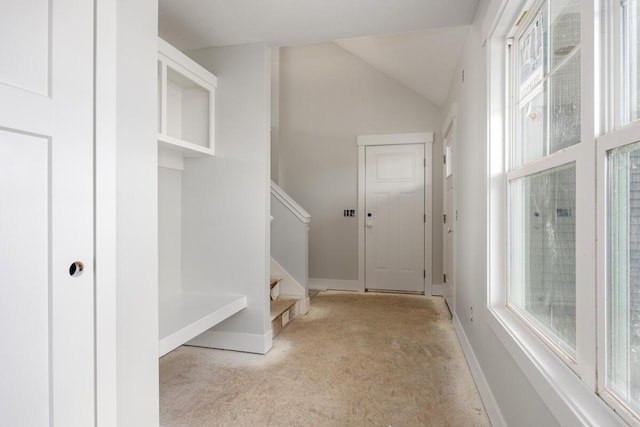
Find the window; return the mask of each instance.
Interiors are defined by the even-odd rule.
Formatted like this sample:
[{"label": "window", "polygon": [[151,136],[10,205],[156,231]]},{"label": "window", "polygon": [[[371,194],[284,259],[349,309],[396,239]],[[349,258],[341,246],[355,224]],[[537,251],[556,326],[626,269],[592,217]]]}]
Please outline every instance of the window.
[{"label": "window", "polygon": [[640,63],[640,0],[624,0],[612,3],[613,25],[609,33],[612,39],[616,58],[609,71],[614,77],[608,90],[614,94],[610,110],[614,110],[613,124],[598,140],[598,153],[604,166],[599,177],[604,183],[598,202],[604,206],[601,222],[602,238],[605,242],[601,263],[604,273],[600,296],[604,301],[604,333],[598,338],[602,349],[598,355],[602,362],[599,366],[604,372],[598,386],[604,399],[615,408],[621,408],[621,414],[629,420],[637,420],[640,413],[640,141]]},{"label": "window", "polygon": [[575,223],[574,216],[576,208],[575,191],[575,164],[572,163],[514,180],[510,185],[511,231],[510,235],[511,261],[510,304],[557,346],[571,356],[575,357],[576,328],[575,305],[575,250]]},{"label": "window", "polygon": [[580,51],[581,25],[579,0],[547,0],[542,3],[516,33],[512,54],[512,91],[514,102],[510,166],[507,171],[508,189],[509,251],[508,306],[556,349],[573,361],[576,356],[576,218],[579,214],[576,203],[576,165],[578,161],[581,129],[581,94]]},{"label": "window", "polygon": [[607,186],[609,190],[607,200],[607,276],[607,361],[606,386],[619,399],[637,413],[640,413],[640,142],[609,150],[607,156]]},{"label": "window", "polygon": [[490,309],[497,321],[491,326],[541,396],[560,405],[547,405],[557,418],[594,425],[612,425],[618,422],[602,401],[629,424],[640,425],[640,0],[603,0],[596,3],[584,0],[524,0],[518,3],[508,2],[503,21],[488,42],[490,67],[489,246]]}]

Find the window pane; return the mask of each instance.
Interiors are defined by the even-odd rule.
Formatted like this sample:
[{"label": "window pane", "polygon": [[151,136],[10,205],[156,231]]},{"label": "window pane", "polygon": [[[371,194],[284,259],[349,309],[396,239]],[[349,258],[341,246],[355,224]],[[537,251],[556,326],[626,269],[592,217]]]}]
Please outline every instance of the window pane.
[{"label": "window pane", "polygon": [[520,165],[542,157],[546,154],[546,119],[547,115],[546,106],[546,91],[541,90],[533,98],[525,102],[520,111],[520,140],[528,142],[525,144],[519,144],[514,147],[514,159],[515,163]]},{"label": "window pane", "polygon": [[608,263],[607,298],[607,387],[636,412],[640,411],[640,142],[609,151],[608,156],[608,188],[607,213],[608,221],[607,258]]},{"label": "window pane", "polygon": [[577,143],[580,141],[580,56],[578,51],[552,75],[550,79],[551,105],[551,115],[550,119],[551,125],[550,141],[549,152],[552,153]]},{"label": "window pane", "polygon": [[575,356],[576,323],[575,312],[575,208],[576,204],[575,187],[575,164],[573,163],[515,180],[510,183],[510,269],[509,304],[525,317],[553,342],[570,355]]},{"label": "window pane", "polygon": [[579,47],[580,43],[581,33],[580,0],[555,0],[550,2],[551,28],[550,34],[551,52],[551,70],[559,64],[572,52]]},{"label": "window pane", "polygon": [[517,133],[512,148],[512,159],[513,167],[521,166],[546,156],[580,142],[580,33],[580,0],[551,0],[544,3],[533,19],[517,39],[518,53],[518,89]]},{"label": "window pane", "polygon": [[545,64],[545,24],[546,20],[542,10],[519,39],[519,49],[518,53],[519,57],[519,99],[523,98],[533,90],[543,81]]},{"label": "window pane", "polygon": [[640,0],[621,0],[622,14],[621,20],[622,26],[622,39],[621,43],[622,49],[621,53],[623,73],[622,95],[623,99],[623,122],[628,123],[640,118],[640,70],[638,62],[640,55]]}]

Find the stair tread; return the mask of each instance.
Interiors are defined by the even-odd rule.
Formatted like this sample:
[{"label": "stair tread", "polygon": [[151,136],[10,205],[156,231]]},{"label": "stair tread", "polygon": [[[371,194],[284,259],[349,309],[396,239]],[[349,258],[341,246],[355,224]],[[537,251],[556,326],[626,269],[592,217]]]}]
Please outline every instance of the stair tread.
[{"label": "stair tread", "polygon": [[273,276],[270,279],[270,288],[273,288],[281,279],[281,277]]},{"label": "stair tread", "polygon": [[271,318],[271,322],[294,305],[298,300],[297,298],[291,298],[281,297],[277,299],[272,301],[271,302],[270,308]]}]

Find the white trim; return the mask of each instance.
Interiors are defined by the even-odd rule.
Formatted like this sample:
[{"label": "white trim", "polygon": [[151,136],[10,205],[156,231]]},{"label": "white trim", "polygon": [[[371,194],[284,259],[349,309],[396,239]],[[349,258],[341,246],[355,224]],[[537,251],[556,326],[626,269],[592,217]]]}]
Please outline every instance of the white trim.
[{"label": "white trim", "polygon": [[321,291],[331,290],[350,291],[360,291],[359,286],[358,280],[344,280],[332,279],[310,278],[309,281],[309,289]]},{"label": "white trim", "polygon": [[357,145],[360,146],[383,145],[398,145],[422,143],[434,143],[434,136],[433,132],[420,132],[418,133],[406,133],[392,134],[370,135],[359,135],[357,138]]},{"label": "white trim", "polygon": [[445,119],[442,131],[443,138],[447,136],[449,130],[454,123],[453,123],[456,118],[458,114],[458,107],[457,102],[453,102]]},{"label": "white trim", "polygon": [[237,333],[208,330],[184,345],[236,351],[260,354],[265,354],[272,348],[272,331],[270,330],[261,335],[257,334]]},{"label": "white trim", "polygon": [[627,424],[608,406],[560,359],[537,336],[506,308],[495,307],[490,309],[487,322],[498,338],[526,377],[529,383],[561,425],[605,426],[622,426]]},{"label": "white trim", "polygon": [[[433,172],[433,152],[434,132],[429,132],[415,133],[388,134],[376,135],[361,135],[357,137],[358,161],[358,181],[357,185],[358,197],[357,212],[364,212],[366,191],[365,160],[366,146],[386,145],[424,144],[424,154],[427,165],[424,175],[424,212],[426,216],[424,243],[424,268],[427,274],[424,280],[424,295],[432,295],[433,251]],[[366,291],[365,276],[365,220],[364,215],[358,215],[358,275],[356,291],[362,292]]]},{"label": "white trim", "polygon": [[277,199],[288,209],[302,222],[306,224],[310,223],[311,216],[281,188],[275,182],[271,181],[271,194]]},{"label": "white trim", "polygon": [[507,427],[507,424],[502,413],[495,397],[491,389],[478,360],[459,320],[454,313],[452,322],[459,342],[479,393],[484,405],[487,414],[493,427]]},{"label": "white trim", "polygon": [[[446,160],[442,177],[442,192],[443,214],[445,210],[447,201],[446,197],[448,184],[451,181],[452,188],[449,196],[451,199],[451,210],[448,214],[447,224],[442,223],[443,247],[443,272],[446,276],[447,283],[442,285],[442,290],[437,294],[432,285],[432,295],[443,295],[452,312],[455,312],[456,306],[455,287],[456,289],[456,246],[457,236],[455,232],[457,217],[457,208],[455,196],[455,156],[457,140],[457,124],[458,106],[457,102],[453,102],[447,115],[442,129],[443,145],[443,154]],[[447,238],[448,230],[445,234],[445,230],[453,229],[453,234],[451,238],[451,271],[446,271],[446,262],[447,252],[445,247]]]},{"label": "white trim", "polygon": [[[163,56],[162,60],[168,62],[171,66],[173,68],[184,74],[189,74],[197,77],[203,81],[199,84],[212,85],[215,89],[217,86],[217,77],[209,71],[194,61],[182,52],[158,36],[158,52]],[[178,63],[178,61],[190,64],[188,69]]]},{"label": "white trim", "polygon": [[444,284],[432,284],[432,296],[444,296],[444,292],[445,286]]}]

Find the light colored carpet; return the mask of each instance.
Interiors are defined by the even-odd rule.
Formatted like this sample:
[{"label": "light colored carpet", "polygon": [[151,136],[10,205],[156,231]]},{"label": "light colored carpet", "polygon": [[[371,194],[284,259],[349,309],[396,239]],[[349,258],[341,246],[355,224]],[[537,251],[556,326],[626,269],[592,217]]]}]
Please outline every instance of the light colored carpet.
[{"label": "light colored carpet", "polygon": [[160,359],[160,385],[161,425],[165,427],[214,426],[490,426],[489,422],[456,337],[447,308],[441,298],[391,294],[324,292],[313,298],[309,314],[296,318],[274,341],[272,350],[266,356],[182,346]]}]

